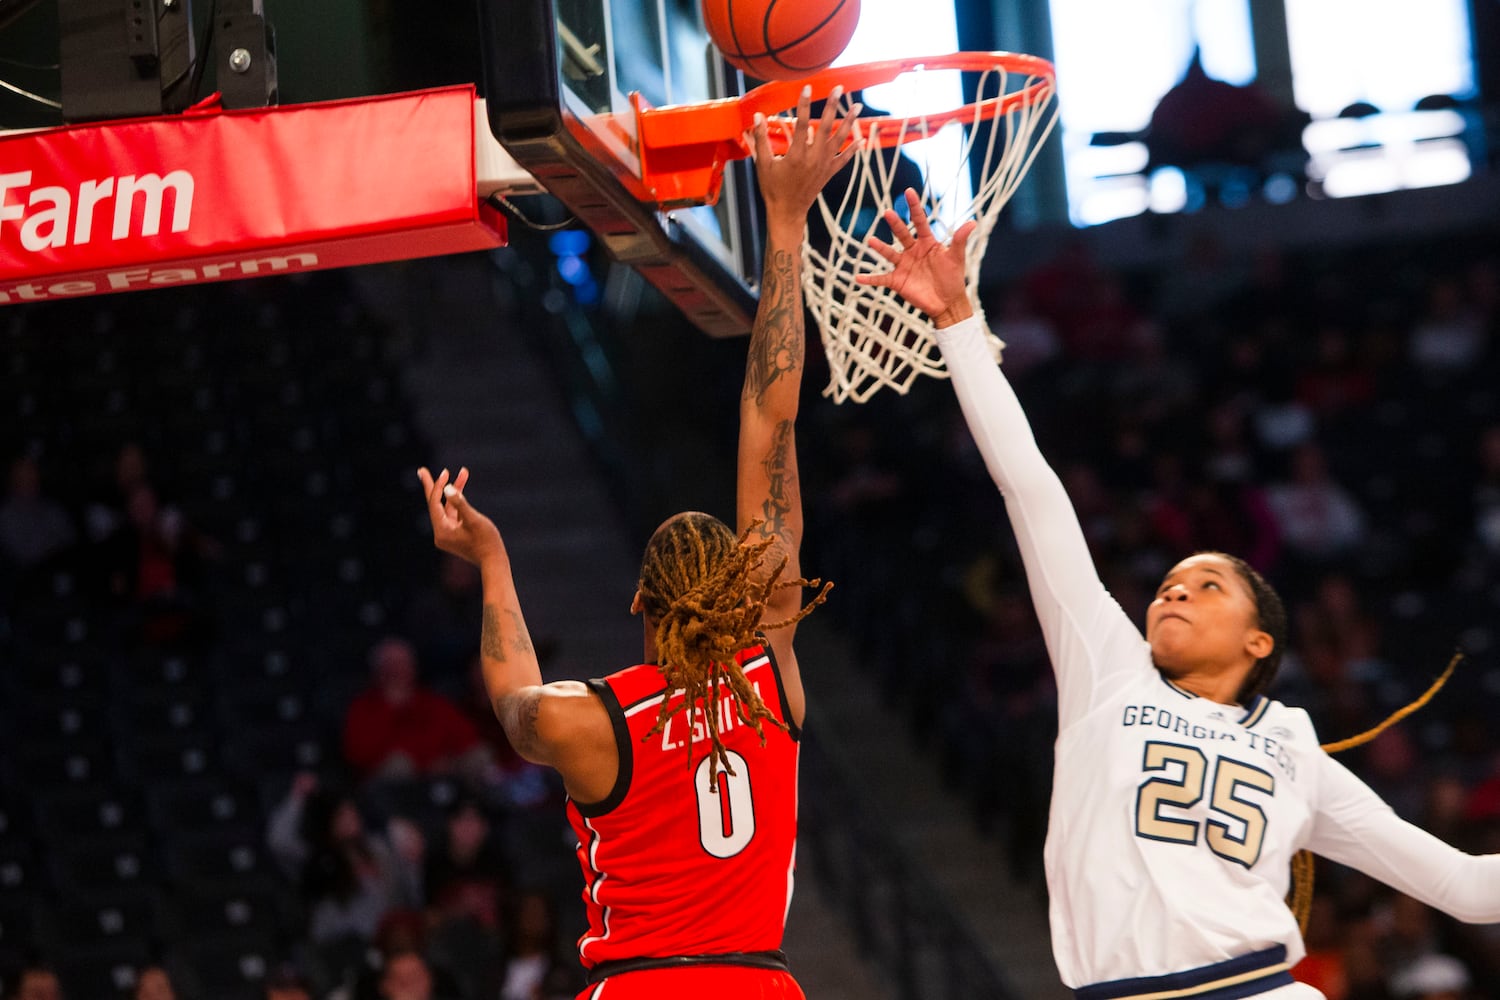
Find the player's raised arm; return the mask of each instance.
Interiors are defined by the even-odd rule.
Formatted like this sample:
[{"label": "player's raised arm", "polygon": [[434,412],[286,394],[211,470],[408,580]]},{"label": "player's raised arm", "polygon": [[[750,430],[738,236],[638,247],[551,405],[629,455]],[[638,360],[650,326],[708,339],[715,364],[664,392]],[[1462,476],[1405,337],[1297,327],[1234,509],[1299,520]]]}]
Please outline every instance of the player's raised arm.
[{"label": "player's raised arm", "polygon": [[[803,237],[807,214],[822,188],[852,155],[851,130],[857,106],[841,119],[836,111],[841,91],[834,90],[815,129],[810,122],[810,90],[805,88],[799,101],[795,129],[785,156],[771,153],[766,119],[758,116],[752,136],[760,188],[766,211],[766,246],[760,303],[750,338],[740,409],[737,479],[737,520],[740,533],[755,524],[751,539],[771,541],[760,571],[770,573],[785,560],[782,580],[800,577],[800,550],[803,522],[794,428],[805,361],[806,337],[801,279]],[[797,722],[801,716],[801,687],[791,649],[791,627],[771,633]],[[786,588],[771,595],[764,621],[777,622],[795,615],[800,606],[800,588]]]},{"label": "player's raised arm", "polygon": [[425,493],[436,547],[473,563],[481,572],[483,599],[480,648],[483,676],[488,696],[512,746],[525,759],[558,768],[572,794],[580,790],[580,784],[596,764],[590,755],[608,759],[612,745],[596,737],[607,730],[607,722],[591,703],[585,686],[572,681],[543,685],[539,664],[521,609],[505,544],[495,523],[469,503],[463,493],[469,470],[462,468],[450,484],[446,468],[435,479],[427,468],[417,470]]},{"label": "player's raised arm", "polygon": [[1059,677],[1061,721],[1064,725],[1087,709],[1097,676],[1076,676],[1078,669],[1062,669],[1061,663],[1091,662],[1090,671],[1109,669],[1120,661],[1103,656],[1071,661],[1055,655],[1065,643],[1103,644],[1123,638],[1138,642],[1139,636],[1099,581],[1080,523],[1059,479],[1040,452],[1018,398],[995,363],[980,320],[975,317],[964,282],[964,249],[976,223],[962,225],[947,245],[935,238],[916,192],[907,189],[910,226],[893,211],[885,214],[897,245],[871,238],[870,246],[893,266],[889,272],[857,276],[860,283],[888,287],[933,318],[941,351],[968,426],[1003,497],[1022,554],[1035,607]]}]

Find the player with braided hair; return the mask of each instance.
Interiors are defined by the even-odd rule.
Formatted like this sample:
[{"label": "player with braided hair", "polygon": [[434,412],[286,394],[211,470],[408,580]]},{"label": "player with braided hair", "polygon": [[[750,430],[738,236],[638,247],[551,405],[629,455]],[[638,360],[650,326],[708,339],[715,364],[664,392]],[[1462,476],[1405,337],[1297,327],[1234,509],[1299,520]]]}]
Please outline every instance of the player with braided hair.
[{"label": "player with braided hair", "polygon": [[656,625],[655,636],[660,671],[670,692],[682,691],[683,699],[663,699],[651,736],[663,731],[672,718],[691,706],[702,705],[710,744],[710,780],[721,764],[733,775],[720,734],[724,724],[720,700],[710,694],[727,684],[733,694],[737,721],[751,725],[764,742],[764,720],[785,731],[789,726],[766,707],[737,660],[737,654],[763,643],[762,631],[773,632],[796,624],[825,599],[829,584],[791,618],[780,622],[763,622],[769,600],[779,590],[819,585],[820,581],[780,580],[786,562],[766,574],[760,568],[775,537],[749,544],[748,536],[765,522],[754,521],[738,541],[723,522],[706,514],[691,511],[671,519],[650,539],[643,559],[639,593],[639,612]]},{"label": "player with braided hair", "polygon": [[1040,453],[1016,395],[995,363],[962,278],[965,246],[973,224],[960,227],[946,246],[935,238],[915,193],[908,192],[912,223],[886,213],[898,246],[871,242],[894,269],[858,280],[891,288],[935,319],[937,339],[966,421],[1004,499],[1056,677],[1059,724],[1045,858],[1054,954],[1063,981],[1082,1000],[1229,1000],[1244,997],[1322,997],[1315,988],[1293,981],[1289,969],[1305,955],[1296,917],[1285,901],[1294,856],[1303,849],[1348,865],[1462,921],[1500,922],[1500,855],[1470,856],[1400,818],[1364,783],[1322,749],[1307,713],[1264,697],[1285,639],[1285,616],[1275,592],[1243,561],[1215,552],[1193,554],[1168,570],[1147,610],[1145,635],[1104,588],[1064,486]]},{"label": "player with braided hair", "polygon": [[589,925],[578,946],[591,983],[579,1000],[670,1000],[678,998],[795,1000],[803,996],[780,951],[792,886],[796,830],[798,742],[806,704],[792,641],[797,623],[826,596],[827,586],[805,606],[799,555],[803,525],[794,433],[806,347],[800,273],[805,219],[820,189],[853,153],[852,125],[858,105],[840,118],[836,92],[814,130],[809,89],[804,89],[786,154],[772,154],[764,118],[758,117],[752,137],[767,226],[761,299],[751,336],[740,408],[736,502],[739,533],[707,513],[681,512],[659,526],[646,546],[632,610],[644,619],[644,662],[596,680],[542,683],[500,533],[463,495],[469,474],[419,470],[437,546],[479,565],[483,582],[482,663],[487,692],[514,748],[526,759],[558,769],[568,795],[567,815],[576,835]]}]

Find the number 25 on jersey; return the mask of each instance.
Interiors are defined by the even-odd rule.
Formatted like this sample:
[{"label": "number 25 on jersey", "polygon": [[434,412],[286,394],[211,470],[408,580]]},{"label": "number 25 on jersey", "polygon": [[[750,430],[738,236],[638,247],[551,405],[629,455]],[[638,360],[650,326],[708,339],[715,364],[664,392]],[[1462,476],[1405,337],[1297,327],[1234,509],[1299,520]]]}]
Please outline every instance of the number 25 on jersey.
[{"label": "number 25 on jersey", "polygon": [[[1198,747],[1150,740],[1145,745],[1143,769],[1149,775],[1138,788],[1136,810],[1136,835],[1158,841],[1196,845],[1201,828],[1198,821],[1161,814],[1163,805],[1187,810],[1203,799],[1209,761]],[[1208,785],[1210,796],[1210,813],[1204,834],[1208,847],[1217,855],[1250,869],[1259,858],[1268,820],[1261,806],[1245,796],[1248,790],[1274,794],[1276,780],[1270,773],[1227,757],[1219,757]],[[1218,813],[1237,821],[1237,825],[1214,814]]]}]

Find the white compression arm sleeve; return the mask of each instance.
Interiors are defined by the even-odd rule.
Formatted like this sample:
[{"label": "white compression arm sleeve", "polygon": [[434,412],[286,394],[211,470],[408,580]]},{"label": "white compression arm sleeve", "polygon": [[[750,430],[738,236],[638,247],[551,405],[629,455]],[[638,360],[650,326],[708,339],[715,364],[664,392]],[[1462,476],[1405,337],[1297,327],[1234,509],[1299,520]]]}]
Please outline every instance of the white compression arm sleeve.
[{"label": "white compression arm sleeve", "polygon": [[1463,852],[1400,818],[1372,789],[1336,760],[1325,755],[1319,771],[1319,794],[1313,831],[1306,847],[1315,853],[1356,869],[1459,920],[1474,923],[1500,922],[1500,855],[1473,856]]},{"label": "white compression arm sleeve", "polygon": [[1059,478],[1041,454],[1017,397],[991,356],[980,320],[976,317],[937,331],[936,337],[968,427],[1002,496],[1022,555],[1031,593],[1058,680],[1060,724],[1064,727],[1087,712],[1104,671],[1140,668],[1142,637],[1099,580],[1078,518]]}]

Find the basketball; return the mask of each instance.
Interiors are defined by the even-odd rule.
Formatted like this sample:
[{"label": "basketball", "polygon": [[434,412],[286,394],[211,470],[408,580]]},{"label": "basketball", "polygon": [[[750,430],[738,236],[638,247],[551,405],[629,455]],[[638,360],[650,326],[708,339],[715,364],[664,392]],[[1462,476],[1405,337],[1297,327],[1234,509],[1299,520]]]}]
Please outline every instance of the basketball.
[{"label": "basketball", "polygon": [[860,17],[860,0],[702,0],[704,23],[709,36],[730,64],[761,80],[785,80],[801,78],[829,66],[849,43]]}]

